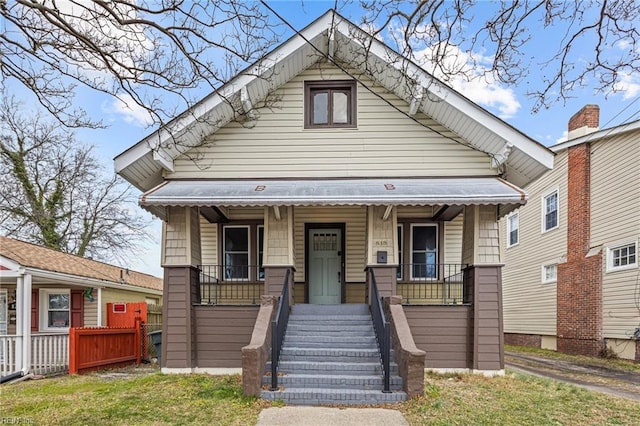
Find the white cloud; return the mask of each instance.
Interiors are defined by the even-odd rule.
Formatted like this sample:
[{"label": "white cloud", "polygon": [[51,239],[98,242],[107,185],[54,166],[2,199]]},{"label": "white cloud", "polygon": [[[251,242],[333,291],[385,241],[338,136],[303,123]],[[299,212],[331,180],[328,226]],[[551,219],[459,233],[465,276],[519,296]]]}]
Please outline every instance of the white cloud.
[{"label": "white cloud", "polygon": [[138,105],[130,95],[123,95],[118,98],[112,100],[111,104],[104,105],[103,109],[105,112],[119,115],[126,122],[141,127],[147,127],[153,124],[154,121],[148,110]]},{"label": "white cloud", "polygon": [[623,100],[632,99],[640,95],[640,76],[636,74],[628,73],[619,73],[620,79],[613,87],[613,93],[622,93]]},{"label": "white cloud", "polygon": [[[505,87],[498,82],[496,77],[490,71],[490,66],[482,65],[491,63],[492,59],[477,52],[469,53],[461,51],[457,46],[446,45],[447,54],[438,66],[434,66],[435,50],[437,46],[428,47],[420,51],[414,52],[415,60],[426,69],[433,72],[436,77],[444,81],[453,88],[474,102],[492,110],[503,119],[511,118],[518,112],[521,106],[513,89]],[[442,69],[448,74],[455,74],[451,77],[445,78]]]}]

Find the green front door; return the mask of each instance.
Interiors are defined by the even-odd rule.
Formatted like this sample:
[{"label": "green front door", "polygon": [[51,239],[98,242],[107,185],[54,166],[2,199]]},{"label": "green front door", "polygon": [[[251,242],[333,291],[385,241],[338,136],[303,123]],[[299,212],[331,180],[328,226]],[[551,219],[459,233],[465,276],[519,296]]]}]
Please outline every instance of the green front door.
[{"label": "green front door", "polygon": [[341,283],[342,279],[341,275],[342,255],[341,251],[342,243],[342,233],[340,229],[310,229],[308,237],[309,238],[308,267],[309,303],[314,304],[341,304]]}]

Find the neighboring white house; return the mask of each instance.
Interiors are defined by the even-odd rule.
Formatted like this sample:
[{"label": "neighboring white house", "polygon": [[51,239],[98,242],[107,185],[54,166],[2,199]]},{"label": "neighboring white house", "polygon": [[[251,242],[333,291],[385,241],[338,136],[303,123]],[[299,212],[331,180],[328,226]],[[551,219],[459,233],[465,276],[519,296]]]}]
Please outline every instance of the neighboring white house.
[{"label": "neighboring white house", "polygon": [[528,204],[517,209],[501,221],[504,260],[503,279],[505,343],[528,345],[557,350],[562,352],[597,355],[607,348],[623,358],[640,360],[640,271],[638,259],[638,243],[640,236],[640,121],[629,122],[616,127],[598,130],[599,110],[596,105],[587,105],[569,120],[569,140],[551,147],[556,154],[555,168],[525,188],[531,197]]},{"label": "neighboring white house", "polygon": [[0,372],[3,376],[17,371],[43,373],[65,371],[68,367],[68,351],[69,327],[107,326],[106,305],[111,302],[144,302],[157,305],[162,305],[162,279],[109,264],[60,252],[42,246],[0,236]]}]

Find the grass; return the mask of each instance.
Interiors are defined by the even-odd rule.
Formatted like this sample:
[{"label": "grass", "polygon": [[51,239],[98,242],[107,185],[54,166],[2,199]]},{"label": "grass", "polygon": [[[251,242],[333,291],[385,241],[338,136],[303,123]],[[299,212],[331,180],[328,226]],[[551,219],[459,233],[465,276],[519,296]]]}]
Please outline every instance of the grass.
[{"label": "grass", "polygon": [[[1,386],[0,393],[2,411],[0,418],[21,418],[23,423],[78,425],[157,425],[172,424],[251,425],[256,423],[258,414],[263,408],[282,405],[242,396],[241,376],[171,375],[153,374],[120,378],[111,378],[97,375],[67,376]],[[469,375],[427,375],[424,396],[405,403],[389,406],[401,411],[412,425],[431,424],[435,425],[504,424],[531,425],[640,424],[640,403],[590,392],[573,386],[517,374],[509,374],[504,377],[491,378]]]},{"label": "grass", "polygon": [[640,403],[624,399],[591,392],[571,385],[524,375],[510,373],[503,377],[488,378],[476,375],[426,375],[425,396],[404,403],[399,407],[411,425],[596,425],[621,425],[640,424]]},{"label": "grass", "polygon": [[586,365],[592,365],[611,368],[614,368],[633,373],[640,373],[640,363],[636,363],[630,360],[615,358],[597,358],[584,356],[563,354],[555,351],[530,347],[505,345],[505,351],[517,352],[523,354],[538,355],[547,358],[569,361],[579,364]]}]

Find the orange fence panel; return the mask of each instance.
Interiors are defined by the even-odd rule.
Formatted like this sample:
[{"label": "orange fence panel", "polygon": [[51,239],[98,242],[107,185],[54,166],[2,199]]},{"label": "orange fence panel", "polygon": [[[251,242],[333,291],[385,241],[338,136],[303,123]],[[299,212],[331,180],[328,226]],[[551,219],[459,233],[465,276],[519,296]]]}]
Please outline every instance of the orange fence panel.
[{"label": "orange fence panel", "polygon": [[102,368],[132,363],[141,364],[141,339],[140,322],[136,321],[135,326],[130,328],[95,328],[91,327],[81,328],[69,328],[69,374],[76,374]]},{"label": "orange fence panel", "polygon": [[129,328],[134,326],[137,319],[147,323],[147,302],[124,302],[122,303],[107,303],[107,327],[127,327]]}]

